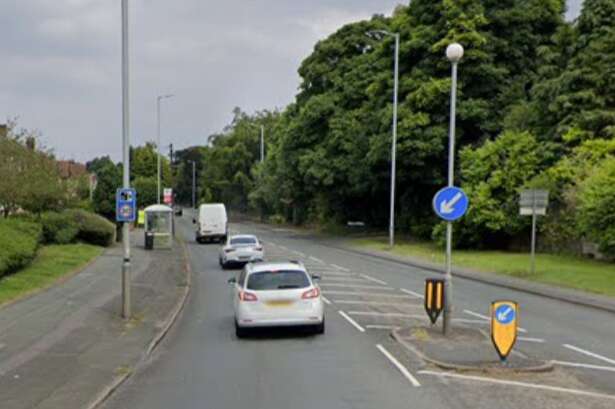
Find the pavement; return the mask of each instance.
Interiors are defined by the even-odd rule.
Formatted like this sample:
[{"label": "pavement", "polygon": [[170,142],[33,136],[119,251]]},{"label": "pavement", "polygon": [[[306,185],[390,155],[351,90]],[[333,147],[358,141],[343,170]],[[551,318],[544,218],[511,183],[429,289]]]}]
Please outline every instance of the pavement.
[{"label": "pavement", "polygon": [[56,286],[0,310],[0,408],[5,409],[54,409],[89,408],[102,399],[131,374],[153,344],[167,329],[179,304],[186,294],[186,266],[183,246],[178,242],[173,250],[144,251],[141,230],[133,233],[132,266],[133,275],[132,294],[133,319],[127,321],[121,320],[121,274],[122,250],[119,245],[106,249],[103,254],[78,274]]},{"label": "pavement", "polygon": [[[327,329],[323,336],[315,336],[292,330],[263,331],[248,339],[237,339],[234,334],[231,291],[226,281],[238,271],[223,271],[218,264],[218,245],[198,245],[193,240],[192,225],[181,219],[177,224],[177,234],[186,238],[192,272],[192,293],[181,316],[157,349],[103,405],[104,409],[231,408],[391,408],[409,407],[434,409],[465,408],[613,408],[615,404],[615,337],[614,313],[460,277],[454,280],[453,328],[470,328],[474,331],[489,331],[489,304],[496,299],[510,299],[519,302],[519,333],[515,353],[552,363],[552,371],[531,373],[471,373],[442,368],[427,361],[390,336],[412,325],[429,325],[422,306],[423,279],[433,276],[434,272],[388,260],[335,248],[331,243],[294,230],[246,222],[231,224],[234,232],[257,234],[265,244],[266,258],[270,260],[301,259],[309,270],[322,276],[321,286],[326,304]],[[463,360],[463,353],[443,345]]]}]

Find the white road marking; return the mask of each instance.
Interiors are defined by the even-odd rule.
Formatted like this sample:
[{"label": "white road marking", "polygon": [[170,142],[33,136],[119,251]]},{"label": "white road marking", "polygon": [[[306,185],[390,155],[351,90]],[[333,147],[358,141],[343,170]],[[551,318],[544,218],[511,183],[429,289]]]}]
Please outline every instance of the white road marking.
[{"label": "white road marking", "polygon": [[423,299],[424,297],[424,295],[418,293],[413,291],[402,288],[400,288],[400,292],[401,291],[407,294],[412,295],[418,298]]},{"label": "white road marking", "polygon": [[334,303],[342,304],[355,305],[365,305],[388,306],[392,306],[402,308],[421,308],[423,307],[418,305],[407,303],[399,303],[377,302],[357,300],[333,300]]},{"label": "white road marking", "polygon": [[[491,320],[489,317],[479,313],[474,312],[470,310],[464,309],[464,313],[477,317],[490,322]],[[527,333],[527,331],[525,328],[519,327],[517,329],[519,333]]]},{"label": "white road marking", "polygon": [[332,304],[330,300],[329,300],[324,296],[321,295],[321,298],[325,304],[330,305]]},{"label": "white road marking", "polygon": [[615,400],[615,395],[610,395],[599,393],[582,390],[573,389],[533,383],[529,383],[499,379],[453,373],[425,370],[417,372],[422,375],[429,375],[475,381],[514,386],[523,387],[533,389],[539,389],[585,396],[606,399]]},{"label": "white road marking", "polygon": [[606,371],[615,372],[615,367],[611,367],[594,365],[581,363],[571,362],[553,360],[553,364],[564,366],[572,367],[576,367],[590,369]]},{"label": "white road marking", "polygon": [[282,245],[279,245],[278,247],[283,250],[289,251],[288,250],[288,248]]},{"label": "white road marking", "polygon": [[487,321],[490,321],[490,318],[487,316],[483,315],[479,313],[474,312],[470,310],[464,309],[464,313],[483,319]]},{"label": "white road marking", "polygon": [[339,270],[344,271],[350,271],[350,270],[346,268],[335,264],[331,264],[331,266]]},{"label": "white road marking", "polygon": [[389,325],[385,325],[369,324],[371,325],[366,325],[365,328],[370,329],[387,330],[391,330],[399,328],[399,326]]},{"label": "white road marking", "polygon": [[417,379],[388,351],[380,344],[375,345],[380,351],[402,374],[414,387],[420,387],[421,385]]},{"label": "white road marking", "polygon": [[362,327],[355,321],[343,311],[339,310],[341,311],[338,311],[341,316],[343,317],[352,325],[358,330],[361,332],[365,332],[365,329]]},{"label": "white road marking", "polygon": [[346,288],[346,287],[362,289],[376,289],[386,291],[395,291],[395,289],[391,287],[382,286],[370,285],[352,284],[336,283],[325,283],[321,284],[324,285],[328,287],[341,287]]},{"label": "white road marking", "polygon": [[339,278],[354,277],[359,277],[355,274],[349,273],[330,272],[326,272],[326,276],[329,277]]},{"label": "white road marking", "polygon": [[324,261],[321,260],[315,257],[310,255],[309,258],[310,259],[320,264],[325,264]]},{"label": "white road marking", "polygon": [[393,294],[385,293],[374,293],[364,292],[346,291],[342,291],[333,290],[329,291],[323,291],[324,294],[335,295],[351,295],[365,297],[384,297],[393,298],[412,299],[407,295]]},{"label": "white road marking", "polygon": [[592,357],[596,359],[601,360],[610,364],[615,365],[615,360],[611,359],[595,353],[580,348],[573,345],[567,344],[563,344],[563,347],[567,348],[586,355]]},{"label": "white road marking", "polygon": [[379,312],[369,311],[349,311],[348,314],[351,315],[365,316],[386,317],[409,318],[421,317],[423,316],[400,313]]},{"label": "white road marking", "polygon": [[370,281],[378,283],[384,285],[388,285],[388,283],[384,281],[377,279],[365,274],[360,274],[360,276]]},{"label": "white road marking", "polygon": [[520,341],[526,342],[541,343],[545,343],[545,340],[541,338],[520,337],[519,337],[517,339]]},{"label": "white road marking", "polygon": [[305,258],[307,256],[303,253],[295,250],[292,250],[292,254],[293,253],[300,256],[301,257]]}]

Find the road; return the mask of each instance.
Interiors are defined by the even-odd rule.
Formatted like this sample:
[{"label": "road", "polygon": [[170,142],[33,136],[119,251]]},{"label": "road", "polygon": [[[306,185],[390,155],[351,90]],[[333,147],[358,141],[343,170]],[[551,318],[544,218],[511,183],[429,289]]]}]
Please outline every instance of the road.
[{"label": "road", "polygon": [[612,408],[615,404],[615,317],[611,314],[461,279],[455,281],[455,322],[488,328],[485,318],[491,301],[500,298],[514,299],[520,303],[523,331],[519,348],[545,358],[561,361],[554,372],[523,377],[507,378],[446,373],[429,367],[395,343],[389,335],[392,328],[403,324],[403,314],[422,315],[420,297],[426,273],[400,264],[356,255],[333,247],[309,235],[247,223],[233,224],[232,229],[244,233],[256,233],[264,241],[268,259],[302,259],[311,271],[323,274],[322,286],[327,302],[327,331],[322,337],[288,331],[262,332],[251,338],[239,340],[234,335],[230,291],[226,280],[237,272],[221,270],[217,262],[218,245],[198,245],[194,243],[191,223],[186,215],[177,225],[177,231],[188,241],[193,275],[192,294],[180,320],[151,359],[135,371],[135,375],[113,395],[104,407],[108,409],[229,408],[249,407],[254,409],[299,408],[493,408],[539,407],[544,408]]}]

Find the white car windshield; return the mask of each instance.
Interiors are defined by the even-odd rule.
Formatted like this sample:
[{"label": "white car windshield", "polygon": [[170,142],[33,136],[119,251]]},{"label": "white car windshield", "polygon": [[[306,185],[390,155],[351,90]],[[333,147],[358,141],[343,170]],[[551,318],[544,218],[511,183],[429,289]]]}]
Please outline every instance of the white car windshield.
[{"label": "white car windshield", "polygon": [[243,237],[239,238],[232,238],[230,241],[230,245],[256,245],[257,243],[255,238],[246,237]]},{"label": "white car windshield", "polygon": [[280,271],[264,271],[251,274],[248,279],[247,288],[251,290],[272,290],[295,289],[299,289],[309,287],[311,284],[306,272],[299,270],[282,270]]}]

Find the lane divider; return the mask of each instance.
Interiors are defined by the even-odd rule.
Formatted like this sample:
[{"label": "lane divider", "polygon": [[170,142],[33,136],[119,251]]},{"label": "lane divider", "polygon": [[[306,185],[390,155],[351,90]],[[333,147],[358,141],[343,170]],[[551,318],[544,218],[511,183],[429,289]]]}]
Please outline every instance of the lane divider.
[{"label": "lane divider", "polygon": [[410,290],[408,290],[404,288],[400,288],[400,292],[401,291],[405,293],[416,297],[422,299],[424,299],[424,295]]},{"label": "lane divider", "polygon": [[361,326],[343,311],[342,310],[338,310],[339,314],[344,318],[353,326],[358,330],[363,333],[365,332],[365,329]]},{"label": "lane divider", "polygon": [[562,366],[582,368],[589,369],[607,371],[611,372],[615,372],[615,367],[611,367],[603,366],[588,364],[572,362],[554,360],[553,363],[554,364]]},{"label": "lane divider", "polygon": [[330,300],[329,300],[324,296],[321,295],[321,298],[325,304],[330,305],[332,304]]},{"label": "lane divider", "polygon": [[380,344],[377,344],[376,347],[402,374],[414,387],[420,387],[421,385],[417,379],[410,373],[408,369],[404,366],[387,350]]},{"label": "lane divider", "polygon": [[334,264],[329,264],[333,267],[339,270],[344,271],[350,271],[350,270],[344,267]]}]

